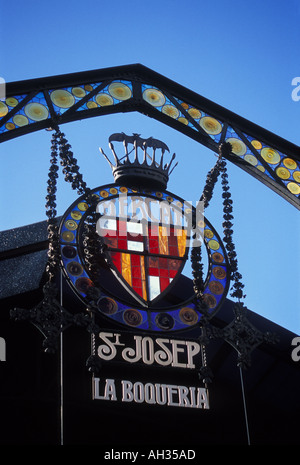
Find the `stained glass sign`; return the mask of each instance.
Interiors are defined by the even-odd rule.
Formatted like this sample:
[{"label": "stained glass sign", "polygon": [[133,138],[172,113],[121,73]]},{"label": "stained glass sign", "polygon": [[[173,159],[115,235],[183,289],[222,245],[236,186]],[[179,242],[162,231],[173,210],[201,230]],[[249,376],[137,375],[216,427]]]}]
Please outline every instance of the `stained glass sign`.
[{"label": "stained glass sign", "polygon": [[[202,237],[202,247],[206,249],[208,261],[203,292],[211,316],[217,312],[226,297],[230,280],[230,274],[226,251],[218,234],[208,220],[202,216],[197,218],[197,207],[170,192],[150,189],[134,188],[110,184],[91,190],[92,196],[97,199],[95,207],[83,196],[78,198],[70,207],[62,218],[59,230],[62,268],[72,289],[83,302],[88,302],[90,290],[101,285],[101,295],[96,303],[100,318],[108,319],[117,324],[145,331],[164,332],[189,329],[198,324],[201,314],[196,303],[192,282],[183,274],[191,245],[191,220],[197,221]],[[89,217],[94,210],[98,215],[95,227],[97,237],[101,243],[96,254],[96,270],[90,271],[86,264],[86,250],[84,236]]]}]

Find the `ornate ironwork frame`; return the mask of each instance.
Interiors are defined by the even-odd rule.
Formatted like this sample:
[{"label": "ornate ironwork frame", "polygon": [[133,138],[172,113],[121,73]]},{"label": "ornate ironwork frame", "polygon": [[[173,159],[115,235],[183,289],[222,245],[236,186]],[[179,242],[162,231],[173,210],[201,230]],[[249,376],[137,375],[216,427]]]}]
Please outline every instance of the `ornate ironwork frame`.
[{"label": "ornate ironwork frame", "polygon": [[[225,158],[253,176],[300,210],[300,147],[247,120],[190,90],[140,64],[132,64],[123,66],[9,83],[6,86],[6,102],[0,102],[0,143],[28,133],[82,119],[122,112],[138,112],[155,119],[177,130],[217,153],[220,143],[234,140],[233,149]],[[99,94],[104,95],[111,84],[118,85],[129,89],[128,94],[115,93],[109,104],[99,105],[96,100]],[[60,106],[56,105],[52,93],[59,90]],[[151,90],[152,94],[147,97],[143,92]],[[262,155],[262,150],[267,150],[266,156]],[[70,98],[69,102],[65,100],[66,96]]]}]

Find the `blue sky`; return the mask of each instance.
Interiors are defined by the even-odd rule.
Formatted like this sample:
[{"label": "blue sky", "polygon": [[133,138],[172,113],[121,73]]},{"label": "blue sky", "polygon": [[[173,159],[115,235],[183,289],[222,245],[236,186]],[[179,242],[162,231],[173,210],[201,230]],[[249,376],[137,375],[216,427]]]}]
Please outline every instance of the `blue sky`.
[{"label": "blue sky", "polygon": [[[227,2],[219,0],[213,2],[168,0],[113,2],[91,0],[87,3],[55,0],[50,3],[30,0],[13,4],[2,0],[0,24],[0,75],[8,82],[136,63],[140,63],[230,110],[300,146],[300,103],[292,100],[292,79],[300,75],[299,40],[300,0],[275,1]],[[250,309],[296,333],[300,334],[300,316],[299,265],[300,257],[299,234],[300,224],[298,211],[275,193],[236,167],[228,166],[234,204],[234,240],[247,296],[245,303]],[[172,152],[176,152],[179,164],[171,176],[168,189],[190,201],[196,202],[200,196],[208,172],[216,161],[214,154],[197,143],[156,121],[139,114],[113,115],[75,122],[61,126],[71,145],[85,179],[91,188],[113,181],[109,166],[98,152],[99,145],[107,150],[107,139],[112,132],[139,133],[145,137],[153,136],[166,142]],[[0,148],[1,164],[1,231],[45,220],[45,196],[49,160],[51,132],[41,131],[2,144]],[[213,200],[206,212],[207,218],[221,234],[222,215],[219,185]],[[58,193],[58,213],[62,214],[77,195],[61,181]]]}]

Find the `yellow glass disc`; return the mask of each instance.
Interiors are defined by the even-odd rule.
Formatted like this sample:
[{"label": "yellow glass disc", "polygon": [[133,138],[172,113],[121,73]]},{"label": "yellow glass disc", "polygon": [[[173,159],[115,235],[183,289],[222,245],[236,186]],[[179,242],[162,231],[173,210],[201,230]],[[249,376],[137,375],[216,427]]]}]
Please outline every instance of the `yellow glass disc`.
[{"label": "yellow glass disc", "polygon": [[146,89],[143,93],[143,96],[144,100],[148,102],[150,104],[155,107],[158,107],[164,105],[166,100],[165,97],[162,92],[158,90],[153,88],[148,88],[150,89]]},{"label": "yellow glass disc", "polygon": [[188,120],[187,119],[183,117],[179,117],[178,120],[180,122],[185,125],[188,125]]},{"label": "yellow glass disc", "polygon": [[0,117],[1,117],[5,116],[8,112],[8,108],[6,104],[1,101],[0,102]]},{"label": "yellow glass disc", "polygon": [[225,278],[226,276],[226,270],[224,268],[220,267],[215,267],[212,272],[213,272],[213,274],[216,278],[221,280]]},{"label": "yellow glass disc", "polygon": [[126,100],[130,98],[132,94],[131,90],[128,86],[123,83],[119,82],[115,82],[111,84],[110,83],[108,90],[111,96],[119,100]]},{"label": "yellow glass disc", "polygon": [[80,220],[82,217],[82,213],[77,210],[75,210],[71,212],[71,217],[75,220]]},{"label": "yellow glass disc", "polygon": [[88,109],[97,108],[97,106],[96,102],[92,101],[88,101],[87,104]]},{"label": "yellow glass disc", "polygon": [[110,194],[106,191],[104,190],[100,192],[100,195],[104,198],[108,197],[109,195]]},{"label": "yellow glass disc", "polygon": [[264,160],[269,163],[271,164],[275,164],[279,163],[280,159],[280,157],[279,153],[275,150],[269,147],[266,147],[261,150],[261,154]]},{"label": "yellow glass disc", "polygon": [[211,281],[208,286],[211,292],[216,295],[221,295],[224,291],[224,287],[220,282],[216,281]]},{"label": "yellow glass disc", "polygon": [[6,128],[6,129],[10,130],[15,129],[15,124],[10,122],[8,122],[8,124],[7,122],[5,126]]},{"label": "yellow glass disc", "polygon": [[300,194],[300,186],[297,184],[293,182],[291,182],[287,184],[287,187],[291,193],[296,195]]},{"label": "yellow glass disc", "polygon": [[296,169],[297,165],[297,164],[294,159],[289,158],[285,158],[284,160],[283,158],[283,164],[287,167],[285,168],[292,169]]},{"label": "yellow glass disc", "polygon": [[106,106],[113,105],[113,99],[109,94],[103,93],[99,93],[95,98],[96,102],[101,106]]},{"label": "yellow glass disc", "polygon": [[88,208],[88,204],[84,202],[80,202],[78,205],[79,210],[84,211],[86,211]]},{"label": "yellow glass disc", "polygon": [[207,304],[209,308],[213,308],[215,307],[217,303],[216,299],[213,295],[209,294],[204,294],[203,298],[204,298],[205,303]]},{"label": "yellow glass disc", "polygon": [[65,223],[65,227],[70,230],[76,230],[77,228],[77,223],[75,221],[71,220],[67,220]]},{"label": "yellow glass disc", "polygon": [[214,233],[210,230],[206,229],[204,232],[204,236],[211,239],[212,238],[214,237]]},{"label": "yellow glass disc", "polygon": [[72,93],[75,97],[79,98],[83,98],[86,94],[86,92],[83,88],[79,87],[76,87],[72,88]]},{"label": "yellow glass disc", "polygon": [[73,241],[75,236],[74,235],[71,231],[65,231],[62,233],[62,237],[63,241],[69,242]]},{"label": "yellow glass disc", "polygon": [[224,260],[224,259],[223,255],[217,252],[216,252],[212,254],[212,257],[214,261],[218,263],[222,263]]},{"label": "yellow glass disc", "polygon": [[189,115],[193,118],[195,119],[199,119],[201,117],[201,113],[198,109],[194,108],[190,108],[188,111]]},{"label": "yellow glass disc", "polygon": [[8,97],[6,100],[6,104],[12,107],[13,107],[17,106],[18,102],[18,100],[14,97]]},{"label": "yellow glass disc", "polygon": [[23,115],[19,114],[20,115],[16,115],[13,117],[13,121],[17,126],[21,127],[27,125],[29,122],[27,117]]},{"label": "yellow glass disc", "polygon": [[196,312],[196,311],[191,308],[187,307],[184,307],[180,310],[179,315],[179,316],[182,322],[188,325],[192,325],[196,324],[198,320],[198,316]]},{"label": "yellow glass disc", "polygon": [[262,172],[265,172],[265,168],[261,165],[260,165],[256,167],[258,168],[257,169]]},{"label": "yellow glass disc", "polygon": [[215,135],[219,134],[222,130],[222,127],[220,123],[216,119],[211,117],[206,116],[202,118],[201,117],[200,125],[208,134]]},{"label": "yellow glass disc", "polygon": [[251,143],[256,150],[260,150],[262,147],[262,146],[261,142],[257,140],[253,140]]},{"label": "yellow glass disc", "polygon": [[69,108],[75,103],[75,99],[73,95],[68,91],[61,89],[60,89],[53,91],[51,94],[51,99],[53,103],[57,106],[61,108]]},{"label": "yellow glass disc", "polygon": [[171,105],[164,105],[162,109],[162,113],[166,114],[171,117],[175,119],[179,116],[179,112],[177,108],[175,106]]},{"label": "yellow glass disc", "polygon": [[225,141],[228,142],[232,145],[232,151],[235,155],[242,156],[246,153],[247,148],[243,141],[237,138],[229,138]]},{"label": "yellow glass disc", "polygon": [[282,179],[287,180],[285,179],[289,179],[290,175],[290,173],[288,169],[284,167],[278,167],[276,170],[276,174]]},{"label": "yellow glass disc", "polygon": [[298,183],[300,183],[300,171],[295,171],[293,174],[293,176],[294,180]]},{"label": "yellow glass disc", "polygon": [[220,246],[218,242],[215,240],[210,240],[208,243],[209,247],[213,250],[218,250]]},{"label": "yellow glass disc", "polygon": [[93,87],[91,85],[87,84],[88,85],[84,85],[84,89],[89,92],[93,90]]},{"label": "yellow glass disc", "polygon": [[36,103],[30,103],[25,106],[24,110],[26,114],[31,120],[36,121],[40,121],[48,118],[48,113],[49,115],[48,109],[43,105],[39,103],[35,102]]},{"label": "yellow glass disc", "polygon": [[258,164],[258,160],[257,159],[254,155],[250,154],[246,154],[248,155],[245,155],[244,160],[248,162],[250,164],[254,166],[256,166]]},{"label": "yellow glass disc", "polygon": [[183,102],[182,101],[181,105],[183,108],[187,110],[189,106],[187,103]]}]

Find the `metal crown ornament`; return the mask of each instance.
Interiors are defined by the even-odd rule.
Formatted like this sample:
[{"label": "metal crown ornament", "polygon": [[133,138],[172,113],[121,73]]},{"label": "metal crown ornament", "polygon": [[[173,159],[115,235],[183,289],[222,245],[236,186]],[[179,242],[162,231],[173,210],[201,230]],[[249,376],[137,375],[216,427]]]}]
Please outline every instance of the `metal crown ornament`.
[{"label": "metal crown ornament", "polygon": [[[171,166],[175,158],[175,152],[168,163],[164,163],[164,152],[171,152],[165,143],[157,139],[151,137],[146,139],[141,138],[139,134],[134,133],[131,137],[123,133],[114,133],[109,138],[109,147],[111,150],[116,164],[112,163],[104,152],[102,148],[99,149],[111,166],[114,178],[116,184],[128,187],[149,187],[162,190],[165,190],[171,173],[177,165],[177,162],[171,169]],[[125,148],[125,154],[122,158],[118,158],[115,151],[113,142],[122,142]],[[134,152],[133,160],[130,160],[130,154]],[[148,153],[148,148],[152,148],[152,154]],[[139,155],[139,148],[143,151],[142,155]],[[127,145],[134,146],[129,150]],[[157,153],[159,150],[159,156]]]}]

